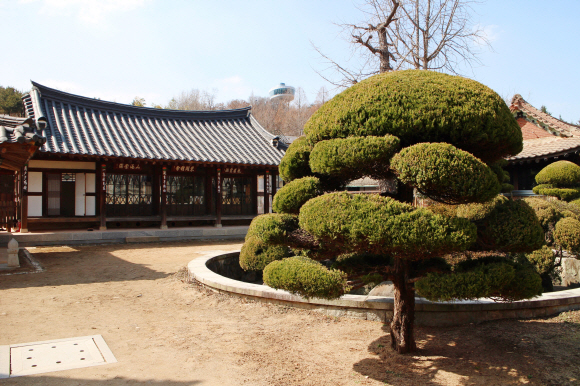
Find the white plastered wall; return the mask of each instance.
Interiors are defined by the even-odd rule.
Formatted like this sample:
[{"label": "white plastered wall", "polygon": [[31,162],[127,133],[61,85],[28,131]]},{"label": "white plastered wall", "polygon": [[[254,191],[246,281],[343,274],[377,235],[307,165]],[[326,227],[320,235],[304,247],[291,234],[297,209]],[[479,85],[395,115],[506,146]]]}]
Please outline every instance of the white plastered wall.
[{"label": "white plastered wall", "polygon": [[[93,194],[92,196],[86,195],[85,199],[85,216],[94,216],[96,213],[96,198]],[[86,193],[96,193],[96,175],[93,173],[86,173]]]},{"label": "white plastered wall", "polygon": [[85,183],[86,185],[85,173],[76,173],[75,180],[75,216],[85,216],[85,196],[86,188]]},{"label": "white plastered wall", "polygon": [[[28,172],[28,193],[42,193],[42,180],[43,172]],[[42,196],[28,196],[28,217],[38,217],[42,216]]]}]

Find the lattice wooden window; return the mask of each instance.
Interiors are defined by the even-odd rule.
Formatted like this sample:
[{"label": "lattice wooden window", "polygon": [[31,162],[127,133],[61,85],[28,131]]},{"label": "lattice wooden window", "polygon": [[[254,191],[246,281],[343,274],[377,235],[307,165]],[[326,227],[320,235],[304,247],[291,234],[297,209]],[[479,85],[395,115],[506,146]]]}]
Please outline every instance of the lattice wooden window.
[{"label": "lattice wooden window", "polygon": [[107,216],[147,216],[153,214],[152,201],[152,177],[148,175],[130,174],[107,174],[106,179],[106,194]]},{"label": "lattice wooden window", "polygon": [[203,176],[177,176],[169,175],[167,181],[167,206],[168,215],[177,216],[193,216],[206,214],[205,179]]},{"label": "lattice wooden window", "polygon": [[252,192],[252,177],[234,177],[232,178],[222,178],[222,213],[228,215],[240,215],[253,214],[254,207],[253,204],[254,195]]}]

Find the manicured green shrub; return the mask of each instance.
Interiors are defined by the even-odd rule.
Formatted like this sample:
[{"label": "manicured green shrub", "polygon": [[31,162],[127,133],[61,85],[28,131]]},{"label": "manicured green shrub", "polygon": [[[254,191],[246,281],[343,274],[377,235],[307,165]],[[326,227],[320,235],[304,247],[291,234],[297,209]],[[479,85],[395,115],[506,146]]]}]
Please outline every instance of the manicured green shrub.
[{"label": "manicured green shrub", "polygon": [[531,252],[541,247],[544,243],[544,231],[534,211],[525,201],[519,200],[514,201],[503,198],[497,198],[488,204],[469,204],[458,209],[458,216],[467,218],[474,222],[477,227],[478,238],[477,243],[478,248],[482,250],[495,250],[505,252]]},{"label": "manicured green shrub", "polygon": [[580,210],[580,199],[576,199],[572,201],[569,203],[578,207]]},{"label": "manicured green shrub", "polygon": [[247,233],[246,238],[255,237],[264,243],[275,244],[285,244],[287,241],[287,235],[298,228],[297,217],[289,214],[278,214],[272,213],[258,216],[253,219]]},{"label": "manicured green shrub", "polygon": [[326,268],[321,264],[305,257],[299,257],[293,257],[270,263],[264,270],[263,277],[264,283],[273,288],[286,290],[294,294],[309,298],[334,299],[349,291],[346,280],[346,274],[340,271]]},{"label": "manicured green shrub", "polygon": [[564,217],[568,217],[580,220],[580,207],[570,202],[563,201],[559,200],[549,201],[550,205],[551,205]]},{"label": "manicured green shrub", "polygon": [[435,203],[437,204],[430,205],[427,207],[431,212],[449,217],[455,217],[457,216],[457,212],[458,206],[456,205],[452,205],[439,203]]},{"label": "manicured green shrub", "polygon": [[458,299],[468,300],[486,297],[498,298],[504,300],[514,301],[533,297],[542,293],[541,278],[532,268],[512,263],[508,261],[498,262],[487,263],[483,262],[467,269],[462,269],[460,263],[457,270],[450,274],[430,273],[415,283],[415,288],[420,295],[431,301],[446,301]]},{"label": "manicured green shrub", "polygon": [[574,187],[580,187],[580,167],[574,163],[569,161],[558,161],[548,165],[544,168],[536,175],[535,179],[538,184],[549,184],[559,188]]},{"label": "manicured green shrub", "polygon": [[313,175],[309,165],[309,159],[312,148],[306,137],[299,137],[291,143],[280,163],[279,170],[279,174],[286,183],[299,178]]},{"label": "manicured green shrub", "polygon": [[366,176],[379,179],[385,178],[392,174],[389,169],[390,158],[401,148],[399,138],[389,135],[382,137],[369,136],[365,137],[353,137],[324,140],[315,145],[310,155],[310,167],[313,172],[333,176],[338,176],[345,180],[352,180]]},{"label": "manicured green shrub", "polygon": [[514,186],[509,183],[510,179],[510,173],[503,168],[508,165],[508,160],[502,159],[489,165],[492,170],[496,175],[497,178],[501,185],[501,193],[508,193],[514,190]]},{"label": "manicured green shrub", "polygon": [[550,202],[546,200],[539,198],[530,197],[523,200],[533,209],[541,224],[545,232],[549,232],[554,227],[558,220],[562,218],[563,214]]},{"label": "manicured green shrub", "polygon": [[352,195],[342,192],[327,194],[310,200],[302,207],[299,217],[299,226],[319,239],[332,241],[359,250],[366,250],[372,253],[394,253],[411,258],[424,254],[428,255],[445,251],[449,252],[466,248],[475,241],[475,227],[467,221],[434,214],[426,209],[415,209],[409,205],[403,204],[393,199],[376,195]]},{"label": "manicured green shrub", "polygon": [[278,191],[274,197],[272,206],[274,211],[278,213],[285,213],[298,214],[301,206],[307,201],[322,194],[322,189],[319,178],[313,177],[304,177],[292,181],[285,185]]},{"label": "manicured green shrub", "polygon": [[239,261],[241,268],[247,271],[262,271],[267,265],[273,261],[282,259],[290,256],[290,251],[288,247],[281,245],[272,245],[263,243],[256,237],[253,236],[246,239],[246,240],[242,247],[239,258]]},{"label": "manicured green shrub", "polygon": [[580,188],[558,188],[553,185],[549,184],[541,184],[543,185],[538,185],[532,188],[533,192],[539,195],[553,196],[565,201],[570,201],[576,199],[580,196]]},{"label": "manicured green shrub", "polygon": [[555,259],[555,255],[553,251],[550,247],[544,245],[542,248],[525,255],[526,259],[533,265],[537,273],[541,275],[550,274],[554,269]]},{"label": "manicured green shrub", "polygon": [[[386,221],[390,218],[404,212],[409,212],[413,210],[412,206],[401,203],[391,198],[374,195],[352,195],[344,192],[326,194],[315,198],[307,202],[301,209],[299,216],[299,226],[316,237],[342,243],[352,243],[355,248],[365,244],[372,243],[370,239],[378,241],[380,237],[388,231]],[[372,248],[373,244],[368,246]]]},{"label": "manicured green shrub", "polygon": [[556,225],[554,232],[554,238],[556,243],[569,252],[576,255],[580,255],[580,221],[573,218],[562,218]]},{"label": "manicured green shrub", "polygon": [[456,215],[459,217],[465,218],[471,221],[478,221],[482,220],[491,214],[495,210],[496,206],[501,205],[507,202],[508,198],[502,195],[498,195],[491,200],[487,202],[483,203],[477,203],[458,205],[456,211]]},{"label": "manicured green shrub", "polygon": [[485,162],[489,163],[520,152],[522,148],[522,136],[521,131],[508,107],[499,95],[487,87],[473,80],[432,71],[409,70],[392,72],[374,76],[362,81],[342,92],[326,103],[312,116],[305,126],[304,130],[309,140],[313,143],[328,139],[364,136],[382,136],[390,134],[400,138],[402,148],[420,142],[446,142],[471,153]]},{"label": "manicured green shrub", "polygon": [[557,161],[543,168],[535,177],[536,181],[539,185],[533,187],[534,193],[541,195],[553,196],[565,201],[571,201],[580,198],[580,166],[568,161]]},{"label": "manicured green shrub", "polygon": [[434,200],[451,204],[459,204],[469,202],[485,202],[496,196],[501,191],[501,186],[493,170],[471,154],[446,143],[421,143],[403,149],[400,153],[396,154],[391,161],[391,165],[398,178],[404,183],[414,186],[423,194]]}]

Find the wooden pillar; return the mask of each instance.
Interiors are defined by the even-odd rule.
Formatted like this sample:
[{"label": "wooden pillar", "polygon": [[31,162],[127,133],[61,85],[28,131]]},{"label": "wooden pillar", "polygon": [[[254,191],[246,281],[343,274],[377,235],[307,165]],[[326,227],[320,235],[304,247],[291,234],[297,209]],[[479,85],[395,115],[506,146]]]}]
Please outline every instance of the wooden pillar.
[{"label": "wooden pillar", "polygon": [[217,192],[216,199],[216,214],[217,218],[215,223],[215,227],[222,227],[221,221],[222,219],[222,197],[221,168],[219,167],[217,168],[216,181]]},{"label": "wooden pillar", "polygon": [[252,175],[252,185],[253,205],[253,214],[257,215],[258,213],[258,173],[254,171]]},{"label": "wooden pillar", "polygon": [[14,182],[13,201],[13,205],[12,209],[13,211],[13,215],[11,219],[12,221],[10,225],[11,227],[11,231],[18,231],[17,224],[19,216],[20,200],[20,173],[15,171],[14,176]]},{"label": "wooden pillar", "polygon": [[25,164],[22,170],[21,190],[22,194],[21,201],[21,226],[20,233],[28,233],[28,222],[27,224],[28,216],[28,166],[29,165]]},{"label": "wooden pillar", "polygon": [[99,230],[107,230],[106,221],[106,164],[102,163],[100,170],[100,178],[99,201],[99,205],[100,225]]},{"label": "wooden pillar", "polygon": [[277,191],[277,180],[278,176],[277,172],[273,172],[272,175],[272,203],[274,198],[274,197]]},{"label": "wooden pillar", "polygon": [[161,207],[160,205],[161,213],[161,229],[167,229],[167,212],[166,207],[167,201],[166,197],[167,189],[167,167],[163,166],[162,170],[161,191]]},{"label": "wooden pillar", "polygon": [[160,168],[156,165],[154,165],[153,170],[152,193],[152,206],[154,215],[161,215],[160,204],[161,200],[160,195],[161,197],[161,185],[160,181],[161,179]]},{"label": "wooden pillar", "polygon": [[213,196],[213,188],[212,184],[214,176],[214,169],[207,166],[206,169],[204,182],[205,180],[205,201],[206,215],[210,215],[214,213],[215,207],[213,204],[214,203]]},{"label": "wooden pillar", "polygon": [[268,214],[270,210],[269,200],[270,184],[270,174],[269,170],[266,170],[264,177],[264,214]]}]

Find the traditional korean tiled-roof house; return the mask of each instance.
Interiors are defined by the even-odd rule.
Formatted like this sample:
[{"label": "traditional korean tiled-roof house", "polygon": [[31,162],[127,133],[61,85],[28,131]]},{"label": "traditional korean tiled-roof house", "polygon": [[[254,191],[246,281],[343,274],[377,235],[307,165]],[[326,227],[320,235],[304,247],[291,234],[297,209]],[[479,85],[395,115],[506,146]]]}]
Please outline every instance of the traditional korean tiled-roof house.
[{"label": "traditional korean tiled-roof house", "polygon": [[31,127],[17,138],[13,132],[10,141],[23,139],[39,147],[29,160],[22,156],[14,167],[20,180],[22,230],[70,227],[155,226],[210,224],[221,226],[221,222],[246,223],[259,213],[268,212],[272,196],[278,187],[277,169],[286,147],[284,143],[261,127],[251,113],[251,108],[216,111],[181,111],[138,107],[78,96],[49,88],[33,82],[33,89],[23,98],[27,117],[23,121]]},{"label": "traditional korean tiled-roof house", "polygon": [[16,223],[18,215],[17,208],[21,205],[19,190],[20,185],[27,182],[20,180],[21,172],[36,150],[45,143],[45,138],[41,137],[35,125],[34,121],[30,118],[26,118],[14,117],[6,115],[0,115],[0,227],[7,229],[13,228]]},{"label": "traditional korean tiled-roof house", "polygon": [[509,164],[507,168],[510,174],[515,189],[512,193],[516,196],[522,196],[533,195],[532,188],[535,184],[535,177],[538,172],[549,164],[558,160],[565,159],[580,164],[580,126],[567,123],[537,109],[525,101],[521,95],[517,94],[512,98],[510,109],[514,114],[523,134],[524,144],[522,152],[508,159]]}]

